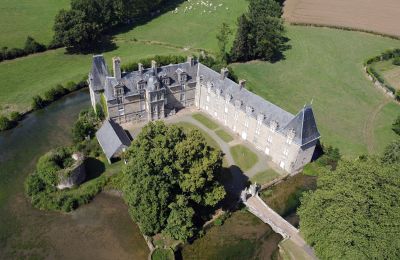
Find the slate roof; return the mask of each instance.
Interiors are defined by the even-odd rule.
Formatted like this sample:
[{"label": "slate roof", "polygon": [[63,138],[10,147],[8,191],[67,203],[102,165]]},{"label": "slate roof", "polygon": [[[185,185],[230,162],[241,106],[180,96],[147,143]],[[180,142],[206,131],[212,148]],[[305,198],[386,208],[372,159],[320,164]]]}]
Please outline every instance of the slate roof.
[{"label": "slate roof", "polygon": [[91,77],[93,85],[92,86],[94,91],[96,91],[103,90],[105,81],[105,79],[108,75],[108,69],[104,59],[103,55],[94,55],[93,58],[92,69],[91,69],[89,77]]},{"label": "slate roof", "polygon": [[121,151],[123,147],[128,147],[131,142],[129,138],[121,126],[116,123],[111,119],[107,120],[106,119],[100,129],[96,133],[96,137],[105,154],[107,159],[111,159],[116,153]]},{"label": "slate roof", "polygon": [[302,146],[307,144],[310,142],[320,138],[320,134],[317,128],[316,122],[314,116],[311,106],[305,106],[285,127],[282,131],[285,135],[286,134],[293,129],[295,132],[295,136],[293,140],[296,143]]},{"label": "slate roof", "polygon": [[263,123],[268,125],[272,121],[278,122],[279,127],[284,126],[292,120],[294,116],[290,113],[273,104],[269,102],[257,95],[251,92],[244,87],[242,88],[236,83],[228,78],[222,79],[220,74],[202,64],[199,64],[199,73],[202,77],[204,82],[213,82],[213,91],[220,90],[222,96],[231,95],[232,98],[230,102],[241,101],[241,109],[246,112],[246,106],[250,106],[253,110],[251,116],[257,118],[258,114],[263,114],[264,118]]}]

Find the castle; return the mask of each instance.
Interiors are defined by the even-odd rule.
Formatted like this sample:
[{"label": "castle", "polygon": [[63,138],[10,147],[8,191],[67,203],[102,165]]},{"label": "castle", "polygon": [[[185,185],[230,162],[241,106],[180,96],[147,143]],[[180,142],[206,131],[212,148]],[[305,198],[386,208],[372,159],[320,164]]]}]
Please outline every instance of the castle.
[{"label": "castle", "polygon": [[189,56],[187,62],[158,67],[156,61],[152,62],[151,68],[144,68],[142,64],[138,64],[138,70],[127,73],[121,73],[121,60],[117,57],[113,58],[113,76],[109,75],[107,66],[102,55],[95,55],[93,59],[92,69],[89,74],[89,87],[92,106],[96,109],[96,104],[102,104],[108,117],[118,123],[151,121],[165,118],[176,113],[180,109],[187,107],[194,107],[208,114],[217,121],[227,127],[270,157],[272,161],[284,170],[290,173],[296,173],[311,161],[317,142],[320,137],[311,106],[304,106],[295,116],[246,89],[244,80],[237,83],[228,78],[228,69],[222,69],[220,73],[216,72]]}]

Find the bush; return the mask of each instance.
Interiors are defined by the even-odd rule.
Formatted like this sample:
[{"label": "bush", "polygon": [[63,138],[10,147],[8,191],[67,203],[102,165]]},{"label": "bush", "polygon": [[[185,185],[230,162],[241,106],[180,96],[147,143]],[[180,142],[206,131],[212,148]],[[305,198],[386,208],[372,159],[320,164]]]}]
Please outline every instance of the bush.
[{"label": "bush", "polygon": [[394,58],[392,63],[394,64],[392,65],[400,66],[400,57],[396,57],[398,58]]},{"label": "bush", "polygon": [[42,52],[46,50],[46,46],[35,41],[32,37],[28,36],[26,40],[24,49],[25,53],[29,54],[33,53]]},{"label": "bush", "polygon": [[41,96],[37,95],[33,97],[32,105],[32,109],[35,110],[36,110],[40,109],[46,106],[47,104],[45,100],[41,97]]},{"label": "bush", "polygon": [[52,102],[56,100],[57,100],[63,96],[68,93],[67,89],[65,89],[62,85],[58,84],[56,87],[52,88],[45,92],[44,97],[47,102]]},{"label": "bush", "polygon": [[8,130],[9,129],[13,127],[13,125],[12,121],[11,121],[5,116],[0,116],[0,131]]},{"label": "bush", "polygon": [[22,119],[22,115],[18,112],[16,111],[12,111],[14,112],[11,112],[10,116],[10,120],[14,122],[20,121]]},{"label": "bush", "polygon": [[65,88],[70,92],[77,90],[77,86],[78,86],[75,82],[71,81],[69,81],[68,83],[67,81]]}]

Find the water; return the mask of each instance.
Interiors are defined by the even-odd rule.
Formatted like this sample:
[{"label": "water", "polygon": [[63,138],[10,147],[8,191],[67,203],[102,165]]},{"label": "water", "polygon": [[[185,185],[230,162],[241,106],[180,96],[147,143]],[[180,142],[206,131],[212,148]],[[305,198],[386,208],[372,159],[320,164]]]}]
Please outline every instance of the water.
[{"label": "water", "polygon": [[145,259],[148,253],[147,246],[137,227],[131,220],[127,212],[127,208],[121,199],[104,194],[97,196],[93,202],[69,214],[40,211],[32,208],[28,200],[24,195],[23,183],[27,175],[33,171],[37,159],[48,150],[61,145],[67,145],[71,143],[71,125],[76,119],[80,110],[90,106],[88,93],[84,91],[71,94],[42,110],[29,114],[25,120],[16,128],[0,134],[0,259],[27,258],[100,259]]}]

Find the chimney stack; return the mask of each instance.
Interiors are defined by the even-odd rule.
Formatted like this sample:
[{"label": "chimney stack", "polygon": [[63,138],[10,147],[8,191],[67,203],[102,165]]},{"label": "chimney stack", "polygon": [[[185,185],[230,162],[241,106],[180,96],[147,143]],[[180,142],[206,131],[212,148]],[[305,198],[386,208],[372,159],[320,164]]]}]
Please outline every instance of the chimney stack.
[{"label": "chimney stack", "polygon": [[240,89],[245,88],[246,80],[241,80],[240,79],[239,84]]},{"label": "chimney stack", "polygon": [[188,56],[187,58],[187,62],[191,65],[189,66],[194,66],[194,60],[193,56]]},{"label": "chimney stack", "polygon": [[229,71],[227,68],[222,68],[221,71],[221,79],[223,80],[228,77]]},{"label": "chimney stack", "polygon": [[152,60],[151,63],[151,67],[155,74],[156,72],[157,74],[157,62],[154,60]]},{"label": "chimney stack", "polygon": [[138,71],[141,73],[143,73],[144,69],[144,67],[142,63],[138,63]]},{"label": "chimney stack", "polygon": [[118,81],[121,80],[121,61],[119,57],[113,57],[112,60],[113,64],[113,68],[114,76]]}]

